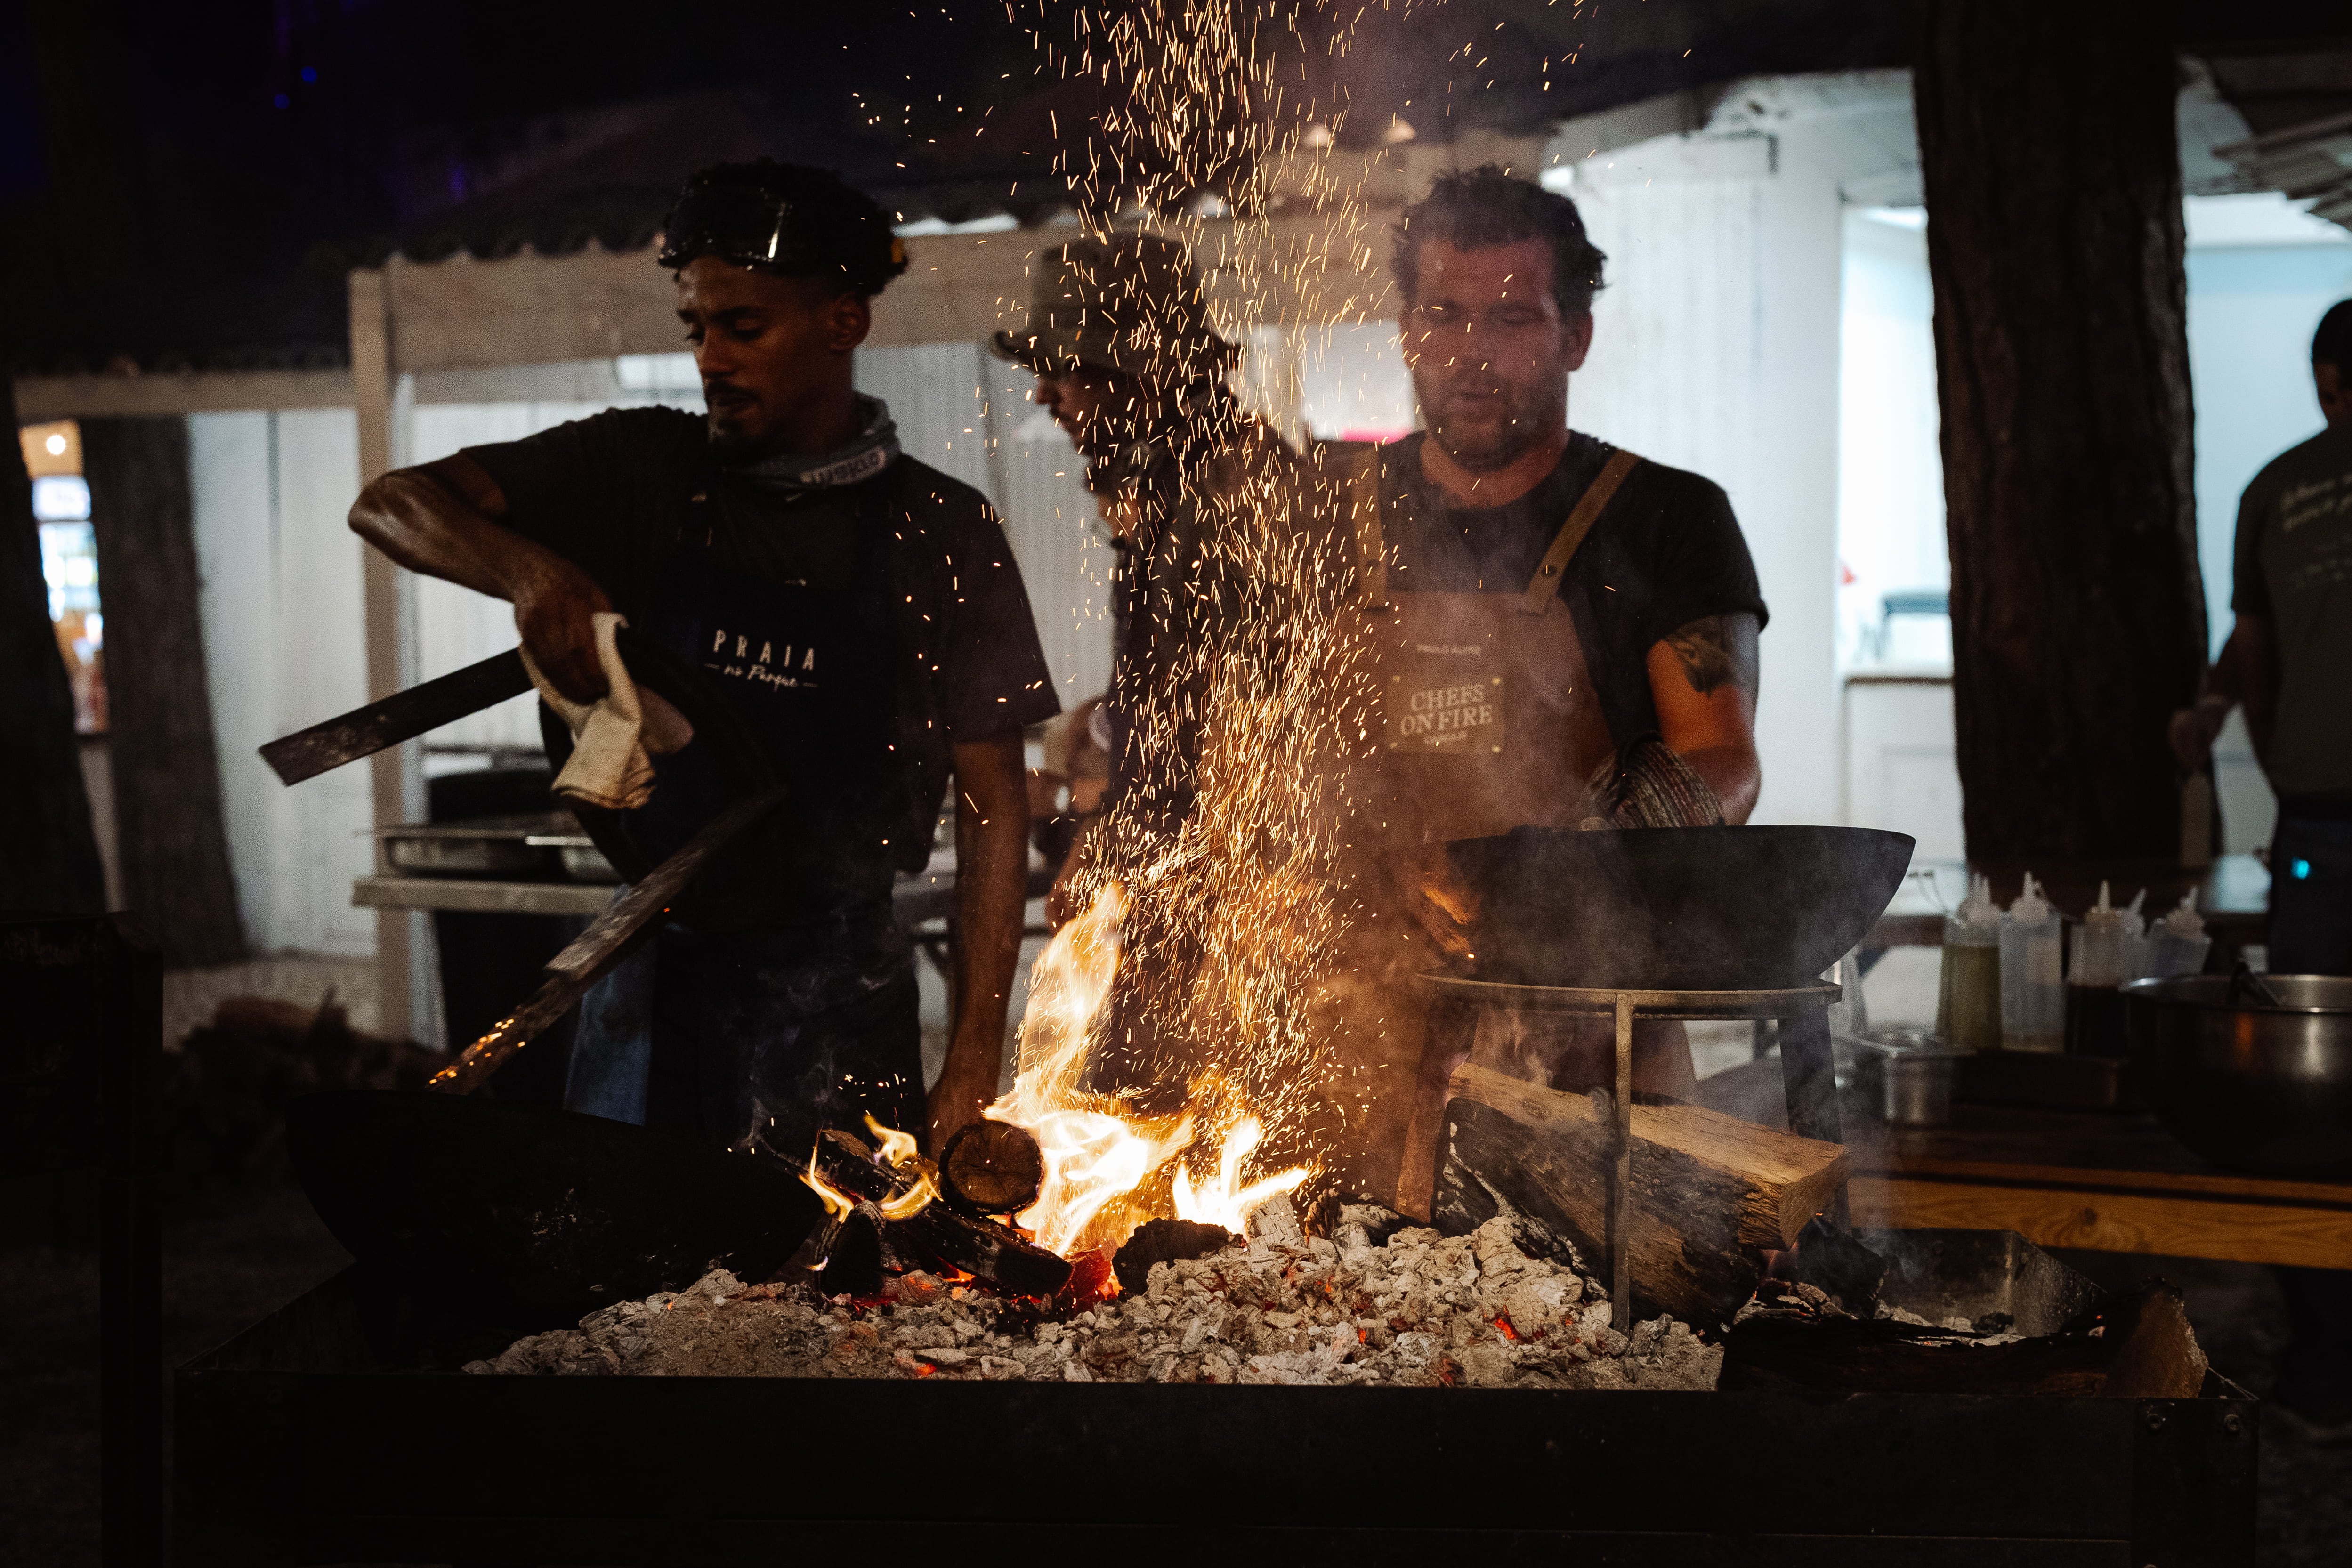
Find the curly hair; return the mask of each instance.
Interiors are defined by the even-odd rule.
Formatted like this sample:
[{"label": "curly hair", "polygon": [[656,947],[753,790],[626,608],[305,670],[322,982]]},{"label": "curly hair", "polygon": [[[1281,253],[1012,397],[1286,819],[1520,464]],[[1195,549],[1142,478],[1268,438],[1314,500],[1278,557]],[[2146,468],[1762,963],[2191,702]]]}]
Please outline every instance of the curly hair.
[{"label": "curly hair", "polygon": [[712,165],[691,174],[666,222],[660,264],[676,269],[706,254],[787,278],[837,279],[845,290],[870,299],[908,268],[905,250],[885,209],[831,171],[761,159],[754,162]]},{"label": "curly hair", "polygon": [[1491,165],[1438,176],[1426,197],[1405,211],[1393,229],[1392,273],[1408,303],[1418,294],[1420,247],[1433,237],[1462,248],[1489,248],[1532,239],[1545,240],[1554,258],[1552,290],[1564,317],[1584,314],[1604,282],[1605,255],[1591,240],[1574,201]]}]

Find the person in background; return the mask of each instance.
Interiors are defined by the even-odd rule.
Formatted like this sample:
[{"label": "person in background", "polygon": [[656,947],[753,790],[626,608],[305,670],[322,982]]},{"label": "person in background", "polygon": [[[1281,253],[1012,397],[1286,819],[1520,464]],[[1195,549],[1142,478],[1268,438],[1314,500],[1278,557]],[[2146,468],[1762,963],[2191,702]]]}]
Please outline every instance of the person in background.
[{"label": "person in background", "polygon": [[[566,1099],[569,1107],[804,1162],[822,1127],[856,1127],[864,1112],[903,1129],[926,1120],[934,1149],[995,1095],[1022,922],[1027,835],[1022,731],[1058,710],[1022,581],[999,521],[981,494],[903,455],[886,406],[853,390],[853,353],[871,326],[871,301],[907,265],[886,213],[827,172],[763,162],[709,168],[692,177],[667,219],[659,263],[676,273],[677,314],[703,381],[708,416],[663,407],[617,410],[383,477],[368,487],[351,511],[353,530],[401,564],[511,601],[524,648],[558,697],[585,704],[607,694],[598,617],[619,611],[634,634],[693,668],[740,721],[790,793],[789,804],[704,874],[690,925],[673,922],[584,998]],[[893,873],[923,867],[950,773],[957,792],[957,907],[961,982],[944,1070],[925,1106],[912,952],[892,914]],[[709,747],[690,743],[656,767],[654,794],[625,815],[649,858],[673,852],[725,804]]]},{"label": "person in background", "polygon": [[[2170,737],[2182,763],[2193,770],[2210,768],[2211,745],[2232,709],[2242,707],[2255,752],[2277,798],[2277,819],[2270,852],[2269,971],[2278,973],[2352,974],[2352,299],[2326,311],[2312,342],[2312,374],[2325,429],[2265,464],[2242,494],[2233,556],[2232,628],[2196,706],[2175,714]],[[2273,1400],[2313,1436],[2352,1442],[2352,1272],[2281,1268],[2292,1335]]]}]

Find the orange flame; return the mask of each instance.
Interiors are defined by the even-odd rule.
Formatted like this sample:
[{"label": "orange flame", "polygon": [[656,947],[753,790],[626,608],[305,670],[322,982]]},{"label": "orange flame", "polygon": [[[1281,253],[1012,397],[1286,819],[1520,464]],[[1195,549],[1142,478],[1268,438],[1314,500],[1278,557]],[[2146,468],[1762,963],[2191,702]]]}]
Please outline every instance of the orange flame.
[{"label": "orange flame", "polygon": [[940,1194],[930,1170],[918,1170],[916,1181],[911,1186],[880,1204],[877,1210],[887,1220],[904,1220],[919,1213]]},{"label": "orange flame", "polygon": [[820,1197],[829,1216],[835,1221],[844,1220],[855,1210],[856,1201],[827,1184],[818,1173],[816,1153],[814,1148],[808,1168],[800,1174],[800,1179]]},{"label": "orange flame", "polygon": [[1178,1218],[1217,1226],[1236,1234],[1244,1234],[1249,1214],[1272,1197],[1295,1191],[1313,1173],[1307,1167],[1293,1167],[1244,1186],[1239,1180],[1242,1166],[1264,1138],[1264,1126],[1256,1117],[1244,1114],[1223,1140],[1215,1182],[1196,1190],[1187,1172],[1180,1166],[1174,1176],[1172,1193]]},{"label": "orange flame", "polygon": [[[1017,1220],[1042,1246],[1068,1258],[1096,1247],[1117,1247],[1151,1211],[1138,1191],[1197,1141],[1197,1121],[1192,1112],[1155,1121],[1133,1117],[1114,1099],[1082,1089],[1093,1023],[1108,995],[1118,963],[1118,926],[1127,909],[1126,893],[1116,882],[1105,884],[1088,909],[1054,938],[1033,969],[1029,1006],[1022,1023],[1015,1084],[985,1114],[1024,1127],[1039,1141],[1045,1171],[1038,1198]],[[1312,1172],[1297,1167],[1244,1186],[1240,1171],[1265,1135],[1260,1119],[1242,1110],[1222,1142],[1215,1182],[1197,1190],[1181,1166],[1173,1174],[1177,1215],[1240,1231],[1251,1208],[1306,1183]]]},{"label": "orange flame", "polygon": [[877,1140],[877,1152],[883,1163],[893,1167],[898,1167],[920,1156],[917,1141],[910,1133],[887,1127],[869,1112],[864,1116],[865,1126]]}]

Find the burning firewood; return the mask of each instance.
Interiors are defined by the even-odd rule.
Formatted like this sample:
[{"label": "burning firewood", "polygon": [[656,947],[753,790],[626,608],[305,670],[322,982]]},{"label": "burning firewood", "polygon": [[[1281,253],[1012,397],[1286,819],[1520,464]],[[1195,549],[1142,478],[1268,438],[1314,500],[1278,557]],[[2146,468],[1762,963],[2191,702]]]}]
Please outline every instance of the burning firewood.
[{"label": "burning firewood", "polygon": [[[1633,1108],[1631,1279],[1634,1301],[1702,1325],[1726,1321],[1756,1289],[1765,1248],[1786,1248],[1846,1179],[1846,1156],[1840,1146],[1782,1133],[1695,1107],[1672,1103]],[[1613,1119],[1586,1096],[1560,1092],[1476,1068],[1465,1068],[1454,1079],[1444,1117],[1447,1134],[1434,1208],[1437,1227],[1451,1234],[1470,1230],[1497,1213],[1500,1198],[1598,1258],[1608,1256],[1610,1196],[1616,1166]]]},{"label": "burning firewood", "polygon": [[1025,1208],[1037,1199],[1044,1175],[1043,1155],[1037,1141],[1027,1130],[1006,1121],[984,1119],[970,1123],[950,1137],[939,1163],[944,1193],[956,1205],[976,1215],[1012,1214]]},{"label": "burning firewood", "polygon": [[1183,1220],[1154,1219],[1140,1226],[1117,1251],[1112,1265],[1122,1291],[1131,1295],[1144,1290],[1153,1264],[1205,1258],[1233,1244],[1236,1238],[1223,1227]]},{"label": "burning firewood", "polygon": [[911,1161],[897,1168],[877,1163],[874,1151],[850,1133],[830,1129],[820,1136],[814,1166],[823,1181],[874,1210],[865,1222],[874,1227],[881,1250],[903,1263],[929,1262],[967,1273],[1016,1296],[1052,1295],[1069,1278],[1071,1265],[1066,1260],[1024,1240],[1008,1227],[969,1217],[943,1204],[929,1203],[907,1212],[904,1171],[915,1171],[917,1180],[929,1180],[927,1162]]}]

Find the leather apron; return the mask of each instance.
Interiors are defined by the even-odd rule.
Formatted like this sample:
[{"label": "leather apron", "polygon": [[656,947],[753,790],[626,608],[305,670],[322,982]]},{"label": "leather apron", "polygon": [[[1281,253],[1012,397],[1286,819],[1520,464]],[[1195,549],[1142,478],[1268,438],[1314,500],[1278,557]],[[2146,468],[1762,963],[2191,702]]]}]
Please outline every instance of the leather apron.
[{"label": "leather apron", "polygon": [[[1580,1091],[1613,1078],[1613,1023],[1559,1015],[1481,1016],[1470,1044],[1431,1041],[1418,976],[1449,960],[1414,911],[1449,840],[1501,835],[1520,825],[1574,829],[1589,816],[1585,783],[1615,752],[1572,615],[1559,590],[1569,563],[1641,458],[1619,449],[1578,500],[1522,593],[1390,592],[1376,458],[1352,479],[1349,496],[1361,584],[1356,609],[1371,695],[1361,730],[1374,752],[1360,802],[1349,876],[1359,916],[1341,965],[1322,999],[1336,1016],[1336,1047],[1358,1092],[1343,1178],[1414,1215],[1427,1215],[1445,1084],[1465,1059],[1529,1080]],[[1695,1085],[1685,1033],[1678,1023],[1636,1024],[1635,1083],[1642,1089],[1686,1095]]]}]

